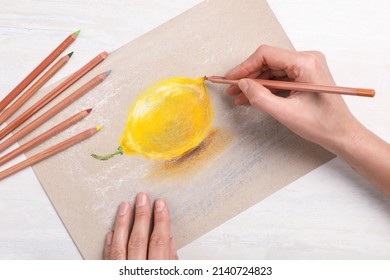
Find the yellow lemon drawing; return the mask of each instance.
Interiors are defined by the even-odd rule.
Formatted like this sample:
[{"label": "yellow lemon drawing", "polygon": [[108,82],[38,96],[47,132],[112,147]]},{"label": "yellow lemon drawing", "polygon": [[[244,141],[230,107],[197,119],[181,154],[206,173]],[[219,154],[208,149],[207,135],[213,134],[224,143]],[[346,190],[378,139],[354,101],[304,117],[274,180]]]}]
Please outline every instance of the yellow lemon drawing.
[{"label": "yellow lemon drawing", "polygon": [[130,108],[126,128],[117,152],[111,155],[105,157],[93,156],[100,159],[107,159],[116,154],[142,155],[147,158],[162,160],[169,160],[177,158],[197,147],[206,137],[210,131],[214,115],[214,111],[210,97],[204,84],[204,78],[195,79],[183,78],[173,78],[156,84],[144,93],[140,95]]}]

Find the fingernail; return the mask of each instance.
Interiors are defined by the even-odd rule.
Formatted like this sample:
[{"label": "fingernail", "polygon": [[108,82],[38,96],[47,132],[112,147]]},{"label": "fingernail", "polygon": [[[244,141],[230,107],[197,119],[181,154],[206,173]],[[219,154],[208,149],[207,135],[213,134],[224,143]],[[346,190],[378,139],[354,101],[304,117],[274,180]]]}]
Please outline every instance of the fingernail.
[{"label": "fingernail", "polygon": [[141,206],[140,207],[145,205],[146,203],[146,194],[142,193],[140,193],[139,195],[138,193],[137,200],[137,206]]},{"label": "fingernail", "polygon": [[118,214],[120,215],[124,215],[128,212],[129,204],[125,202],[122,202],[120,205]]},{"label": "fingernail", "polygon": [[158,212],[160,212],[164,210],[165,204],[163,200],[159,199],[157,201],[156,199],[155,206],[155,210]]},{"label": "fingernail", "polygon": [[106,238],[106,245],[110,246],[112,242],[113,233],[112,232],[108,232],[110,233],[107,233]]},{"label": "fingernail", "polygon": [[249,87],[249,82],[245,79],[241,80],[240,80],[238,84],[240,88],[243,92],[247,92],[247,91]]}]

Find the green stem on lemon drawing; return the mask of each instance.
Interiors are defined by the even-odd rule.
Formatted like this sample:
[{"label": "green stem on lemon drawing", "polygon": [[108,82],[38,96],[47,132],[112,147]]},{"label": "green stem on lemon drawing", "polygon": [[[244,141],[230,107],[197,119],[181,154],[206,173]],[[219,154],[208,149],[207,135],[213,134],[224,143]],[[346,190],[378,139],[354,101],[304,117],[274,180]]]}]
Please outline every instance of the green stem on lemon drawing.
[{"label": "green stem on lemon drawing", "polygon": [[107,160],[117,155],[122,155],[124,154],[124,150],[123,150],[122,146],[119,146],[117,150],[117,151],[114,152],[114,153],[102,156],[103,155],[91,154],[91,155],[93,158],[101,160]]}]

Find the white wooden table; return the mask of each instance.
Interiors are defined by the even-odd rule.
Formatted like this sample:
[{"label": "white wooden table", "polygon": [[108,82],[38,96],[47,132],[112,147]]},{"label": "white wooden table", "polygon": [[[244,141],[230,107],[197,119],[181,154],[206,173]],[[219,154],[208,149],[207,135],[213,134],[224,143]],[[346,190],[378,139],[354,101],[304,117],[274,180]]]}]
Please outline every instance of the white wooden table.
[{"label": "white wooden table", "polygon": [[[386,198],[340,160],[336,158],[181,249],[178,254],[185,259],[327,259],[331,258],[374,259],[390,258],[390,199]],[[10,1],[0,0],[0,98],[4,97],[32,68],[68,34],[78,29],[82,32],[76,43],[70,47],[75,53],[70,62],[52,81],[57,80],[82,66],[83,57],[90,57],[103,50],[111,51],[197,4],[201,0],[186,0],[145,1],[129,0],[105,1],[71,0],[63,1],[26,0]],[[355,115],[367,126],[385,140],[390,141],[390,21],[390,2],[385,0],[366,1],[362,0],[348,1],[325,0],[321,1],[299,0],[294,1],[268,0],[297,50],[317,49],[325,53],[337,83],[343,85],[373,87],[378,91],[375,99],[347,98],[348,104]],[[77,259],[81,257],[34,174],[30,168],[0,183],[0,259]]]}]

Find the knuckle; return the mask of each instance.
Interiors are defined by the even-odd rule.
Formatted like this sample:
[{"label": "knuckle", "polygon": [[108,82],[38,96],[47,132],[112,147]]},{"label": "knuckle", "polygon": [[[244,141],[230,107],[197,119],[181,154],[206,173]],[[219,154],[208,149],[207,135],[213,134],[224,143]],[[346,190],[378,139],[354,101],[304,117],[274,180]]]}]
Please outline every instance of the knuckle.
[{"label": "knuckle", "polygon": [[309,52],[305,54],[305,65],[311,69],[316,69],[323,64],[323,61],[321,57],[315,52]]},{"label": "knuckle", "polygon": [[141,248],[145,245],[146,241],[145,239],[138,235],[131,235],[128,244],[128,248],[131,249],[137,249]]},{"label": "knuckle", "polygon": [[145,218],[146,216],[146,218],[151,214],[149,214],[150,212],[146,209],[136,209],[134,216],[135,214],[135,218]]},{"label": "knuckle", "polygon": [[311,51],[312,55],[316,57],[321,61],[325,60],[326,58],[324,54],[322,52],[318,51]]},{"label": "knuckle", "polygon": [[126,257],[126,250],[123,248],[119,246],[114,245],[111,247],[110,254],[110,259],[113,260],[118,260],[125,259]]},{"label": "knuckle", "polygon": [[260,108],[262,104],[261,103],[259,99],[260,98],[254,97],[252,97],[248,99],[250,104],[253,106],[257,108]]},{"label": "knuckle", "polygon": [[267,44],[263,44],[259,46],[256,51],[257,53],[261,53],[267,50],[269,47]]},{"label": "knuckle", "polygon": [[169,215],[156,215],[154,218],[154,222],[157,223],[170,223],[170,219]]},{"label": "knuckle", "polygon": [[150,238],[149,243],[150,246],[153,247],[160,247],[166,245],[168,242],[168,240],[161,235],[159,234],[155,234],[153,233]]}]

